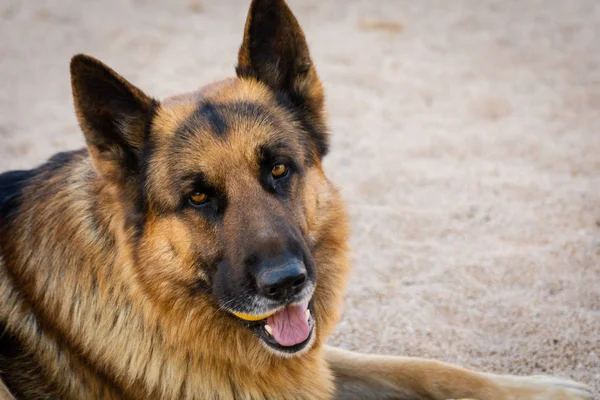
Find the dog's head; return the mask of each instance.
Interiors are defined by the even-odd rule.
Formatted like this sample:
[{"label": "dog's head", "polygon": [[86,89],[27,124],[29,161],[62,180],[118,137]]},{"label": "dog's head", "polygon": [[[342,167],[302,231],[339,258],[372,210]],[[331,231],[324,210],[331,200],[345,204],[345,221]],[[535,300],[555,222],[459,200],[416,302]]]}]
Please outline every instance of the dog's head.
[{"label": "dog's head", "polygon": [[166,313],[178,312],[188,318],[200,309],[213,318],[226,318],[239,329],[254,333],[265,347],[279,354],[293,354],[308,349],[315,336],[315,324],[331,325],[335,312],[345,270],[346,225],[336,193],[322,172],[321,161],[328,148],[322,89],[302,31],[292,13],[282,0],[254,0],[251,5],[238,58],[237,78],[215,83],[195,92],[170,98],[160,102],[152,99],[100,62],[87,56],[75,56],[70,64],[76,111],[95,169],[122,206],[125,245],[131,255],[140,287]]}]

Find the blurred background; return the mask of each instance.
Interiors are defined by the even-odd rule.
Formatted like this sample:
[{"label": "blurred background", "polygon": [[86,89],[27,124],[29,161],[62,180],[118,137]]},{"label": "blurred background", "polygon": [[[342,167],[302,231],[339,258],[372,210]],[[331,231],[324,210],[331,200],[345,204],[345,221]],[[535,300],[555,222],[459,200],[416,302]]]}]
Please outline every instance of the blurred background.
[{"label": "blurred background", "polygon": [[[352,216],[354,265],[344,315],[330,343],[364,351],[436,358],[476,368],[516,374],[542,373],[574,378],[600,388],[600,3],[596,0],[472,0],[454,1],[292,0],[288,1],[304,29],[327,94],[333,145],[325,165],[330,178],[340,186]],[[71,55],[82,51],[100,59],[157,99],[194,89],[216,79],[232,76],[249,1],[241,0],[191,1],[129,0],[0,0],[0,170],[31,168],[58,151],[80,148],[84,143],[72,109],[68,65]]]}]

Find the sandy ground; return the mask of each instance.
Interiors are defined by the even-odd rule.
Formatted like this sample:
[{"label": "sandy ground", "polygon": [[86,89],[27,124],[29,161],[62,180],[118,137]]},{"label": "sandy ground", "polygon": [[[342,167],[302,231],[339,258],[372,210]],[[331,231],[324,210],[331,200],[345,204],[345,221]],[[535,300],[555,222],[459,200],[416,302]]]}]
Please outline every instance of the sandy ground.
[{"label": "sandy ground", "polygon": [[[593,0],[476,0],[450,1],[295,0],[290,2],[307,34],[317,66],[327,89],[334,148],[326,163],[329,175],[342,187],[353,221],[354,273],[348,290],[346,312],[331,343],[353,349],[436,358],[480,369],[519,374],[544,373],[570,377],[594,385],[600,398],[600,2]],[[247,1],[84,1],[0,0],[0,170],[35,166],[56,151],[80,147],[83,142],[71,107],[68,62],[71,55],[82,51],[99,57],[153,96],[165,97],[232,74],[247,7]]]}]

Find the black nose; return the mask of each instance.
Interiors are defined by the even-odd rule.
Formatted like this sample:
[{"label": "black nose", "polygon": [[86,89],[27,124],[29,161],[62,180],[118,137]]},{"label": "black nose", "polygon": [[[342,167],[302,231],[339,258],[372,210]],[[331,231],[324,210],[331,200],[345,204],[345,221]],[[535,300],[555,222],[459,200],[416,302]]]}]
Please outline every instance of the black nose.
[{"label": "black nose", "polygon": [[288,299],[302,291],[306,285],[307,281],[307,272],[304,263],[296,258],[286,260],[282,263],[267,262],[262,264],[258,269],[256,280],[257,287],[259,292],[266,297],[278,301],[280,301]]}]

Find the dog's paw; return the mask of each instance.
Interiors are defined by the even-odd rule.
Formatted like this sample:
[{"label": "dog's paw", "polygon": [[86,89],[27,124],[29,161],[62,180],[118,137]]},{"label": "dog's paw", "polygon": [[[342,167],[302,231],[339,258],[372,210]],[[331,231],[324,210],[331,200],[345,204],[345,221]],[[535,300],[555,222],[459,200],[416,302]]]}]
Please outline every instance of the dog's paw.
[{"label": "dog's paw", "polygon": [[570,380],[548,376],[529,376],[525,377],[511,376],[495,376],[495,381],[503,390],[506,394],[505,400],[586,400],[592,398],[592,391],[588,386]]}]

